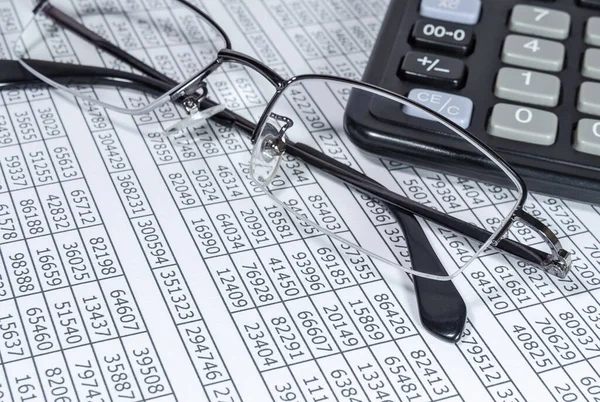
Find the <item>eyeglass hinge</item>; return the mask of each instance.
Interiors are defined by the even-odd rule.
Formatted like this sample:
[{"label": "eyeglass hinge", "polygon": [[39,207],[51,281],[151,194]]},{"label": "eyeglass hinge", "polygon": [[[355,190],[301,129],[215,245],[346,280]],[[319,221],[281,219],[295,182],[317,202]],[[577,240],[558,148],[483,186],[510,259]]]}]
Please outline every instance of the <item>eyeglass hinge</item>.
[{"label": "eyeglass hinge", "polygon": [[519,220],[530,228],[537,232],[542,238],[551,251],[547,256],[546,260],[537,266],[549,274],[564,279],[570,271],[571,267],[571,255],[562,245],[560,241],[552,231],[547,226],[537,219],[526,212],[522,209],[517,209],[512,217],[513,221]]},{"label": "eyeglass hinge", "polygon": [[571,268],[571,254],[567,251],[563,249],[559,249],[554,257],[545,262],[544,267],[546,272],[551,275],[555,276],[562,279],[566,278]]},{"label": "eyeglass hinge", "polygon": [[206,85],[203,81],[194,93],[189,94],[181,93],[177,100],[182,99],[182,104],[185,108],[187,113],[190,114],[197,112],[200,108],[201,102],[206,98],[207,92]]}]

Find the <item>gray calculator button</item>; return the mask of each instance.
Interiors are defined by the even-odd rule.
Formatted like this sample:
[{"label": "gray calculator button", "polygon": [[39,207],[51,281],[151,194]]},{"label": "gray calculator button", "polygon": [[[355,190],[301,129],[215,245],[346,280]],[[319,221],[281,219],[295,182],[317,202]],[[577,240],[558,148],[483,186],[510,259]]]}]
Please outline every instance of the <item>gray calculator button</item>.
[{"label": "gray calculator button", "polygon": [[600,80],[600,49],[589,48],[585,51],[583,60],[582,71],[582,75],[585,77]]},{"label": "gray calculator button", "polygon": [[543,37],[562,40],[567,38],[569,34],[571,22],[571,18],[569,14],[563,11],[554,10],[546,8],[526,5],[517,5],[513,8],[509,24],[509,29],[514,32],[525,34],[529,34]]},{"label": "gray calculator button", "polygon": [[549,107],[553,107],[558,104],[561,84],[559,78],[552,75],[527,70],[505,67],[500,69],[496,80],[495,89],[495,94],[497,97],[513,101]]},{"label": "gray calculator button", "polygon": [[[408,98],[442,115],[461,127],[466,128],[470,125],[473,108],[473,102],[468,98],[452,94],[425,89],[416,88],[410,91]],[[416,108],[406,105],[404,108],[404,112],[409,115],[430,120],[435,120],[435,117]]]},{"label": "gray calculator button", "polygon": [[473,25],[477,23],[479,19],[481,10],[481,0],[422,0],[420,7],[420,14],[425,17],[469,25]]},{"label": "gray calculator button", "polygon": [[600,116],[600,84],[591,82],[585,82],[581,84],[579,94],[577,107],[580,112]]},{"label": "gray calculator button", "polygon": [[575,134],[574,144],[573,146],[577,151],[600,156],[600,121],[591,119],[583,119],[579,121]]},{"label": "gray calculator button", "polygon": [[558,124],[558,119],[555,114],[537,109],[507,104],[497,104],[494,108],[488,124],[488,133],[494,136],[516,141],[525,142],[540,145],[552,145],[556,139]]},{"label": "gray calculator button", "polygon": [[505,40],[502,52],[502,61],[506,63],[523,67],[556,72],[562,70],[565,56],[565,48],[563,44],[548,40],[518,35],[508,35]]},{"label": "gray calculator button", "polygon": [[585,43],[589,45],[596,46],[600,46],[600,17],[590,17],[587,22],[586,26],[585,35]]}]

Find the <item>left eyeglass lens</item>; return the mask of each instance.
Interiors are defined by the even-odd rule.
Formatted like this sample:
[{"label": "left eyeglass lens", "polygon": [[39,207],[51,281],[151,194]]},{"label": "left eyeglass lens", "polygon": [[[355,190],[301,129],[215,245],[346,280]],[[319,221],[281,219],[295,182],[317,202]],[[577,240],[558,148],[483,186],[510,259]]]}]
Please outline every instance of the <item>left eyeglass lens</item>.
[{"label": "left eyeglass lens", "polygon": [[[120,97],[112,95],[102,101],[117,108],[124,108],[132,112],[141,109],[165,99],[165,94],[174,87],[199,73],[202,69],[216,59],[216,53],[227,45],[225,39],[213,25],[199,13],[176,0],[159,0],[150,10],[142,0],[127,1],[111,0],[49,0],[38,7],[16,44],[14,52],[21,61],[27,64],[31,72],[43,78],[48,84],[67,91],[76,96],[89,97],[89,87],[78,86],[76,80],[67,80],[68,77],[50,76],[35,64],[27,61],[29,59],[77,64],[115,69],[142,75],[147,75],[103,50],[93,41],[78,34],[65,26],[74,23],[82,26],[104,40],[111,43],[168,78],[161,79],[166,84],[152,90],[153,97],[139,105],[125,105]],[[195,5],[205,12],[202,2],[195,1]],[[111,85],[100,78],[96,85]]]}]

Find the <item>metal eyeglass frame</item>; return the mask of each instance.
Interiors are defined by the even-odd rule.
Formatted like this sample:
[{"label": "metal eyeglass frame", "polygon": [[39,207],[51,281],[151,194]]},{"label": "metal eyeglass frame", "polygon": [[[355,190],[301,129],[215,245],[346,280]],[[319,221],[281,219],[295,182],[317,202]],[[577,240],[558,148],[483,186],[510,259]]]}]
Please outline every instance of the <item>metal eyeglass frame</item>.
[{"label": "metal eyeglass frame", "polygon": [[[22,59],[16,60],[30,75],[24,74],[22,70],[5,73],[10,78],[3,81],[15,83],[31,81],[32,76],[52,86],[74,93],[65,86],[75,82],[107,84],[119,87],[140,88],[163,95],[152,105],[152,109],[170,101],[184,105],[188,112],[215,106],[214,102],[206,98],[204,80],[225,62],[231,62],[247,66],[260,74],[277,89],[257,125],[228,110],[214,116],[216,120],[224,121],[252,134],[253,144],[262,129],[273,106],[288,87],[298,81],[320,79],[346,84],[382,95],[433,115],[445,126],[460,135],[474,147],[493,161],[513,182],[519,191],[520,196],[509,218],[493,233],[422,205],[390,190],[372,179],[313,148],[301,143],[294,143],[288,140],[284,146],[286,152],[327,173],[339,180],[370,195],[403,212],[421,217],[482,243],[481,252],[489,246],[522,260],[554,276],[564,278],[568,275],[571,265],[570,253],[563,248],[560,241],[548,227],[522,209],[528,192],[524,181],[498,154],[473,135],[439,114],[403,96],[370,84],[340,77],[314,74],[303,75],[285,79],[269,67],[249,56],[232,50],[230,39],[222,28],[209,16],[186,0],[176,0],[200,16],[222,36],[225,42],[225,48],[219,51],[215,60],[192,78],[179,84],[93,32],[52,5],[49,0],[44,0],[35,7],[34,14],[42,12],[59,24],[142,72],[149,77],[110,69]],[[511,225],[518,220],[539,234],[550,249],[550,253],[504,238]],[[112,105],[102,103],[95,99],[89,99],[109,109],[123,111]],[[148,113],[148,106],[141,111],[124,111],[129,114]],[[452,279],[467,267],[463,267],[447,278]]]}]

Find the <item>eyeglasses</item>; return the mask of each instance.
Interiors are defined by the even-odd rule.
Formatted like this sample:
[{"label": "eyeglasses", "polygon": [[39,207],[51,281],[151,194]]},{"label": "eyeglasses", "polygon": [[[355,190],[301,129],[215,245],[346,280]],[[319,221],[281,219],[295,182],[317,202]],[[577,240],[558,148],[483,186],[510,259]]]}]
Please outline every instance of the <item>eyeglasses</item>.
[{"label": "eyeglasses", "polygon": [[[135,3],[104,2],[102,7],[94,3],[65,0],[47,0],[37,5],[14,50],[23,70],[5,72],[6,82],[26,81],[32,76],[57,89],[109,109],[129,115],[146,115],[168,102],[184,106],[188,117],[165,131],[164,135],[179,135],[209,119],[226,122],[252,133],[252,150],[248,166],[254,190],[261,190],[292,217],[296,228],[307,236],[318,230],[346,246],[415,276],[441,281],[453,280],[488,249],[494,248],[518,258],[554,276],[565,278],[570,269],[570,256],[551,229],[522,209],[528,193],[525,184],[516,172],[492,150],[464,129],[460,125],[410,99],[373,85],[339,77],[313,74],[284,78],[269,67],[246,55],[231,50],[231,43],[224,30],[204,12],[186,0],[174,0],[168,11],[155,14],[139,9]],[[483,167],[482,178],[501,176],[500,185],[479,183],[440,164],[434,169],[424,169],[412,163],[409,156],[394,167],[392,181],[384,185],[371,178],[388,171],[381,165],[373,164],[369,176],[356,170],[358,163],[370,157],[345,150],[351,147],[344,135],[346,130],[356,129],[355,115],[362,113],[381,114],[386,108],[405,115],[407,127],[421,119],[429,120],[429,132],[424,140],[434,143],[448,136],[461,139],[474,161]],[[344,193],[341,184],[349,185],[366,195],[363,200],[385,220],[385,209],[374,198],[391,208],[420,217],[432,223],[436,234],[459,252],[458,269],[441,275],[408,268],[346,237],[348,226],[344,217],[354,212],[349,203],[336,202],[336,210],[330,200]],[[256,125],[208,97],[211,80],[223,70],[235,71],[240,64],[257,73],[272,85],[275,94],[267,101]],[[86,91],[88,85],[121,87],[148,100],[140,105],[124,104],[123,98],[108,93],[104,99],[92,98]],[[171,62],[152,49],[161,47],[176,58],[186,73],[180,78],[175,71],[169,76],[151,68],[141,58],[147,58],[167,71]],[[98,47],[102,52],[88,52],[93,56],[82,65],[63,45],[66,40],[75,48]],[[535,233],[548,248],[549,253],[519,242],[522,232]],[[274,221],[272,230],[292,233],[289,225],[280,226]],[[319,169],[318,180],[305,168],[304,163]],[[122,62],[145,75],[124,71]],[[510,230],[513,225],[520,225],[517,236]],[[217,94],[223,104],[227,102],[227,95]],[[120,69],[109,69],[95,66],[111,65]],[[137,50],[143,47],[149,49],[144,55]]]}]

